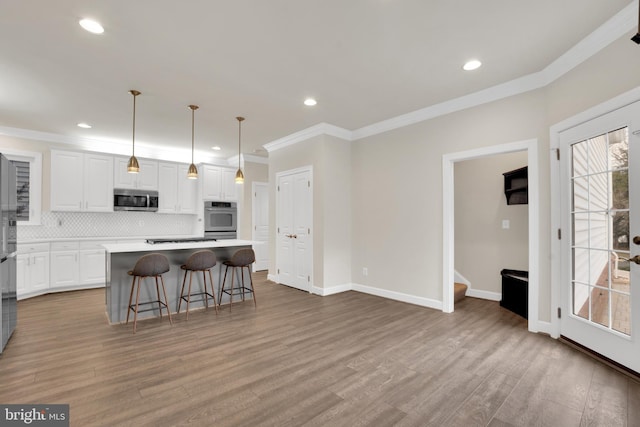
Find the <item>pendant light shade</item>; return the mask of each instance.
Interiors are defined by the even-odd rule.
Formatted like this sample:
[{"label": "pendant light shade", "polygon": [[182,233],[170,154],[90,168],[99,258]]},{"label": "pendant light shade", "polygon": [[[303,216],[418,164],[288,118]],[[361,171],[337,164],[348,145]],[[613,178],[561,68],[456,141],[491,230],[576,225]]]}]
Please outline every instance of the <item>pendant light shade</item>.
[{"label": "pendant light shade", "polygon": [[134,89],[128,92],[133,96],[133,116],[132,147],[132,155],[128,161],[127,170],[128,173],[138,173],[140,169],[138,161],[135,155],[135,128],[136,106],[136,97],[142,93]]},{"label": "pendant light shade", "polygon": [[194,163],[194,115],[195,111],[199,108],[197,105],[189,105],[189,107],[192,111],[192,161],[188,169],[187,178],[190,179],[198,179],[198,173],[197,168]]},{"label": "pendant light shade", "polygon": [[241,123],[245,120],[244,117],[235,117],[238,121],[239,125],[239,136],[238,141],[239,139],[238,148],[238,169],[235,176],[235,181],[238,185],[244,183],[244,175],[241,169]]}]

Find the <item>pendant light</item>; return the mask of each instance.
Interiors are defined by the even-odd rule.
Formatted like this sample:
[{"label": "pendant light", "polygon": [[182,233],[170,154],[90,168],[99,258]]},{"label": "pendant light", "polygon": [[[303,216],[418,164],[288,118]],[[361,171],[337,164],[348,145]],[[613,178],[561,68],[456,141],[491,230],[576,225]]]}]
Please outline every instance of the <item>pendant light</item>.
[{"label": "pendant light", "polygon": [[198,179],[198,173],[197,168],[194,163],[194,115],[195,111],[199,108],[197,105],[189,105],[189,107],[192,111],[192,161],[188,169],[187,178],[190,179]]},{"label": "pendant light", "polygon": [[238,162],[239,166],[237,172],[236,171],[235,182],[238,184],[242,184],[244,181],[244,177],[243,173],[241,169],[241,123],[246,119],[243,117],[235,117],[238,121],[239,125],[239,136],[238,141],[239,139],[238,148]]},{"label": "pendant light", "polygon": [[135,155],[135,126],[136,104],[136,97],[142,93],[133,89],[128,92],[133,96],[133,121],[132,144],[132,155],[128,161],[127,170],[128,173],[138,173],[140,169],[138,161]]}]

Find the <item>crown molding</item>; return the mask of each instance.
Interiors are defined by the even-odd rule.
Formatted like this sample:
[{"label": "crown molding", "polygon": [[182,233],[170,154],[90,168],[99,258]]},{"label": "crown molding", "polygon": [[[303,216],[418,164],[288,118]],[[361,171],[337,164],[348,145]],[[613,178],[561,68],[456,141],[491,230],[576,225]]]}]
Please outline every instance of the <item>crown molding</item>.
[{"label": "crown molding", "polygon": [[320,123],[284,137],[263,145],[263,146],[269,153],[298,143],[306,141],[314,137],[322,135],[327,135],[337,137],[349,141],[353,141],[353,132],[337,126],[326,123]]},{"label": "crown molding", "polygon": [[445,115],[537,89],[548,85],[556,80],[613,42],[623,36],[636,25],[638,5],[638,0],[630,4],[542,70],[474,93],[450,100],[366,126],[353,131],[353,141]]},{"label": "crown molding", "polygon": [[634,1],[542,70],[474,93],[433,105],[408,113],[365,126],[352,131],[324,123],[308,128],[264,145],[268,152],[283,148],[322,134],[332,135],[331,131],[341,133],[337,136],[349,141],[354,141],[386,132],[452,113],[534,90],[547,86],[616,40],[623,36],[637,24],[638,0]]},{"label": "crown molding", "polygon": [[542,72],[546,85],[550,84],[616,40],[624,36],[632,29],[638,25],[638,14],[639,0],[634,0],[627,6],[594,31],[579,42],[549,65]]},{"label": "crown molding", "polygon": [[[244,162],[248,162],[262,164],[268,165],[268,158],[266,157],[258,156],[250,154],[243,154],[242,157]],[[236,165],[237,163],[237,156],[235,156],[236,160]]]},{"label": "crown molding", "polygon": [[[520,94],[547,86],[613,42],[626,34],[637,25],[637,13],[639,0],[634,0],[626,7],[542,70],[474,93],[436,104],[359,128],[353,131],[323,122],[286,136],[263,145],[268,153],[323,135],[333,136],[348,141],[354,141],[379,134],[452,113]],[[71,136],[0,126],[0,135],[67,145],[86,150],[128,155],[130,143],[119,140],[101,140]],[[187,163],[190,155],[185,157],[186,150],[160,148],[151,144],[136,142],[136,152],[146,157],[170,161],[184,158]],[[202,162],[220,165],[237,163],[237,156],[225,160],[200,151],[198,155]],[[246,161],[268,164],[268,159],[260,156],[242,155]]]}]

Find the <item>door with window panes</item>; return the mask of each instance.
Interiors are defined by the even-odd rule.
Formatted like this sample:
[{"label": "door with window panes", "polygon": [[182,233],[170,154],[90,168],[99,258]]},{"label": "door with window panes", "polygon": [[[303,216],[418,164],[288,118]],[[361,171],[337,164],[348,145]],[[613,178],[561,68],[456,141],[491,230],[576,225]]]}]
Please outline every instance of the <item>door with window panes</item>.
[{"label": "door with window panes", "polygon": [[560,328],[562,335],[616,362],[640,373],[640,353],[639,334],[640,302],[638,288],[640,284],[640,139],[640,106],[636,103],[604,115],[560,133],[561,163],[560,167],[562,211],[562,287]]}]

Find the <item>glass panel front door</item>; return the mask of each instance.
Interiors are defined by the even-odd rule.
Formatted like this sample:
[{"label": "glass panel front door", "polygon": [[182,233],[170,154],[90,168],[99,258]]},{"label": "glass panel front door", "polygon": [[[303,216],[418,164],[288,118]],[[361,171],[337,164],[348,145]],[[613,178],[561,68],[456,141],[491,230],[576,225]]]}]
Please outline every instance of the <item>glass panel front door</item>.
[{"label": "glass panel front door", "polygon": [[630,335],[630,317],[629,184],[628,175],[629,133],[628,126],[571,144],[572,179],[572,309],[574,315],[608,329]]},{"label": "glass panel front door", "polygon": [[561,274],[560,334],[589,348],[602,355],[640,373],[640,288],[640,266],[635,260],[640,261],[640,103],[634,103],[559,133],[560,158],[559,175],[560,179],[559,188],[551,191],[560,191],[561,215]]}]

